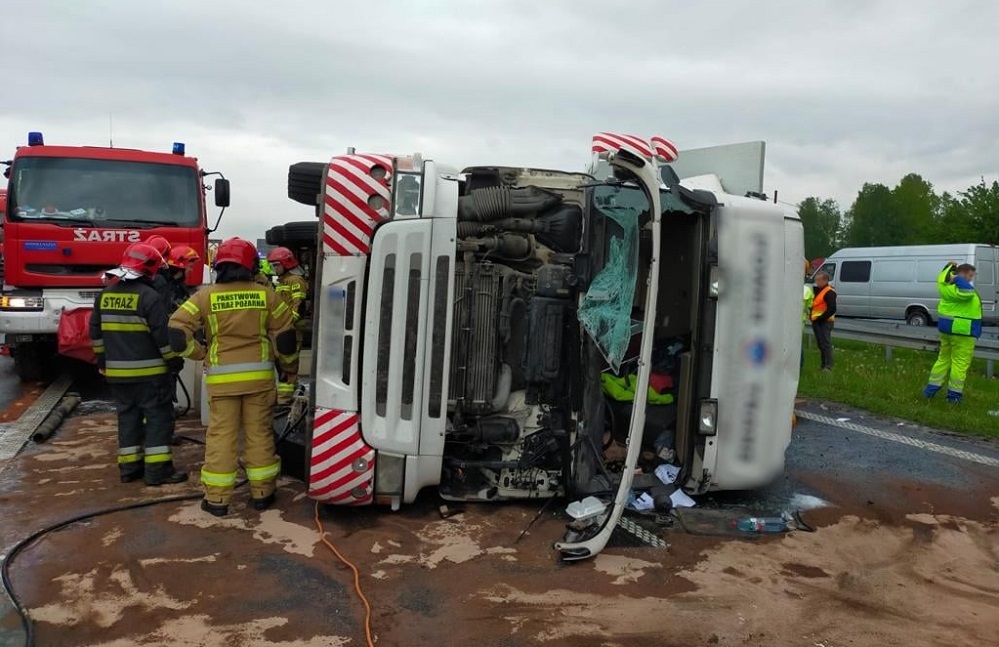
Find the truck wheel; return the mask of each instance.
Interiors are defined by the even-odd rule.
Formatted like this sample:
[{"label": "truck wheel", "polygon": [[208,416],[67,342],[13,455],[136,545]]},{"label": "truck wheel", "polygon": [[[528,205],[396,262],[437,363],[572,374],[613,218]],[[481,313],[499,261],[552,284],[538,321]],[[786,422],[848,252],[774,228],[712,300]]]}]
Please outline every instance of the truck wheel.
[{"label": "truck wheel", "polygon": [[906,316],[906,321],[909,326],[929,326],[931,322],[930,316],[925,310],[919,309],[915,309],[908,312]]},{"label": "truck wheel", "polygon": [[290,166],[288,174],[288,197],[296,202],[312,206],[316,205],[317,195],[321,193],[328,164],[317,162],[300,162]]},{"label": "truck wheel", "polygon": [[[17,343],[13,353],[14,357],[15,369],[22,383],[37,382],[44,379],[46,361],[40,344],[33,342]],[[48,358],[50,364],[53,358]]]},{"label": "truck wheel", "polygon": [[278,246],[284,244],[285,240],[284,230],[283,226],[276,226],[269,229],[265,232],[265,242],[269,245]]},{"label": "truck wheel", "polygon": [[315,246],[318,238],[318,223],[314,220],[312,221],[302,221],[285,223],[282,227],[285,243],[295,246]]}]

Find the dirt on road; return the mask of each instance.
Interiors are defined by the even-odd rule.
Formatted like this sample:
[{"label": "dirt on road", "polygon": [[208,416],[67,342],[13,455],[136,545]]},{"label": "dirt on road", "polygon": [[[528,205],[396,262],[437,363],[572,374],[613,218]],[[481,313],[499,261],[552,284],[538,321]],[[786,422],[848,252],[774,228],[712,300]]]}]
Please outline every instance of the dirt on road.
[{"label": "dirt on road", "polygon": [[[541,505],[465,506],[461,513],[442,520],[433,495],[402,511],[330,509],[321,514],[330,538],[360,569],[378,645],[444,645],[572,647],[734,645],[829,647],[851,645],[988,645],[999,635],[999,475],[983,473],[978,492],[886,484],[909,493],[869,502],[853,496],[845,483],[814,484],[835,506],[806,513],[816,530],[754,540],[689,534],[674,526],[663,534],[669,549],[615,547],[587,563],[559,564],[550,545],[562,535],[564,520],[557,512],[544,514],[523,539],[516,541]],[[245,507],[245,493],[238,495],[232,516],[220,520],[200,512],[196,499],[118,513],[82,522],[41,538],[18,557],[11,570],[17,592],[31,612],[39,645],[295,646],[364,645],[364,614],[348,570],[320,542],[301,483],[282,481],[278,507],[260,514]],[[105,414],[71,419],[49,444],[18,456],[0,473],[0,541],[6,548],[37,527],[92,509],[197,490],[191,485],[155,489],[116,481],[114,418]],[[177,449],[177,462],[196,474],[202,449],[187,443]],[[16,635],[18,616],[6,612],[0,621],[0,644]],[[196,421],[185,421],[178,433],[202,434]]]}]

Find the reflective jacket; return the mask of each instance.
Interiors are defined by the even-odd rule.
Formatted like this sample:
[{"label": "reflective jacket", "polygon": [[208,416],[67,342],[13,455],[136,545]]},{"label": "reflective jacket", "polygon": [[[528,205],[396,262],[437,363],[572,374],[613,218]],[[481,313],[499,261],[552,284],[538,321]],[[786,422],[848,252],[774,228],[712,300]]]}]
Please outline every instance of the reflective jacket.
[{"label": "reflective jacket", "polygon": [[803,323],[808,322],[810,318],[815,295],[812,287],[806,284],[803,291],[803,312],[802,317]]},{"label": "reflective jacket", "polygon": [[[170,318],[169,327],[182,331],[186,339],[186,347],[181,356],[206,361],[206,383],[209,394],[230,395],[255,393],[275,388],[274,358],[285,364],[288,360],[277,355],[274,349],[274,337],[292,327],[292,318],[289,308],[274,292],[251,281],[245,281],[210,285],[203,287],[184,303]],[[194,332],[203,327],[205,331],[206,346],[194,339]]]},{"label": "reflective jacket", "polygon": [[980,337],[982,330],[982,305],[981,300],[973,285],[958,275],[951,280],[953,266],[948,264],[940,274],[937,281],[938,289],[941,298],[938,308],[938,330],[943,333],[961,336]]},{"label": "reflective jacket", "polygon": [[144,279],[121,281],[104,289],[96,298],[89,325],[89,332],[99,368],[104,369],[108,382],[135,382],[147,380],[168,373],[166,360],[177,356],[170,348],[169,340],[167,312],[160,294]]},{"label": "reflective jacket", "polygon": [[308,289],[308,283],[301,273],[295,271],[297,267],[281,275],[278,279],[278,283],[276,290],[278,294],[291,310],[293,319],[297,322],[301,316],[301,307],[306,298]]},{"label": "reflective jacket", "polygon": [[831,285],[828,285],[820,289],[816,286],[814,289],[815,293],[811,309],[811,322],[835,321],[836,305],[836,294]]}]

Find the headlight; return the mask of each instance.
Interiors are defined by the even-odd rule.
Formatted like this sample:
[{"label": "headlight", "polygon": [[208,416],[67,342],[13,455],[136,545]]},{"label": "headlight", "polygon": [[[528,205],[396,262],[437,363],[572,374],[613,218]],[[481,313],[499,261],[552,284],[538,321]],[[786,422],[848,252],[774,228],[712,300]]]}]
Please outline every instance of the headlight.
[{"label": "headlight", "polygon": [[375,467],[375,495],[401,495],[403,490],[405,467],[405,457],[392,455],[378,452]]},{"label": "headlight", "polygon": [[39,311],[44,309],[44,299],[40,297],[8,296],[4,296],[0,298],[0,309],[4,310],[19,311]]},{"label": "headlight", "polygon": [[710,266],[709,279],[709,298],[718,298],[719,294],[720,276],[719,267],[715,265]]},{"label": "headlight", "polygon": [[713,436],[717,434],[717,424],[718,404],[716,400],[702,400],[699,415],[699,425],[698,430],[700,435]]}]

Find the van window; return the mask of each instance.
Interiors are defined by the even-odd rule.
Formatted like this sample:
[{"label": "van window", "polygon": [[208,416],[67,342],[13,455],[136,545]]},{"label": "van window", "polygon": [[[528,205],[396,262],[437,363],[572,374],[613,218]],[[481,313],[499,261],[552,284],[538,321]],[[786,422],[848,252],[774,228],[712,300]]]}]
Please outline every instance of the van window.
[{"label": "van window", "polygon": [[839,281],[845,283],[864,283],[869,282],[871,274],[871,261],[844,261],[842,265]]},{"label": "van window", "polygon": [[917,262],[917,282],[936,283],[938,277],[944,268],[945,261],[927,260]]},{"label": "van window", "polygon": [[877,261],[874,266],[873,276],[875,281],[892,282],[911,282],[913,279],[914,262],[910,261]]},{"label": "van window", "polygon": [[[825,272],[830,276],[830,281],[834,281],[835,277],[836,263],[826,263],[818,270],[816,270],[815,275],[819,272]],[[810,284],[814,282],[814,274],[805,282]]]}]

